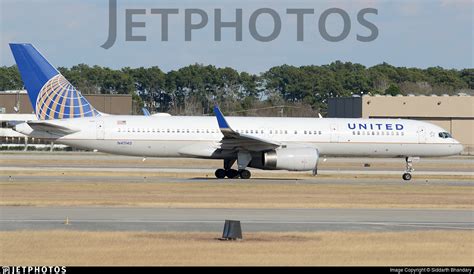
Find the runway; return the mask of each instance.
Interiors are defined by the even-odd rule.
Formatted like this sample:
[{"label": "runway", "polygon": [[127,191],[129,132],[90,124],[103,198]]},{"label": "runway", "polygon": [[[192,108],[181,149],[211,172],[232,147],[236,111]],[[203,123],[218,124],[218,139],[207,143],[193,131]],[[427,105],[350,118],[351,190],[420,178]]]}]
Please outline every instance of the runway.
[{"label": "runway", "polygon": [[[410,182],[405,182],[396,176],[396,178],[383,178],[375,176],[371,178],[362,177],[358,178],[355,174],[353,178],[333,178],[321,177],[289,178],[253,178],[244,181],[240,179],[228,179],[220,180],[210,176],[203,176],[197,177],[191,176],[188,178],[175,178],[155,176],[146,174],[141,174],[141,176],[99,176],[77,175],[44,175],[40,176],[36,175],[29,175],[26,171],[25,174],[17,175],[0,175],[0,182],[20,183],[32,183],[53,182],[71,184],[77,183],[100,182],[127,183],[200,183],[204,182],[225,183],[239,183],[262,184],[272,185],[275,184],[315,184],[319,185],[328,184],[369,185],[389,185],[412,184],[435,185],[464,186],[474,186],[474,180],[454,178],[425,178],[425,174],[416,174]],[[0,171],[5,170],[0,167]],[[118,171],[111,171],[116,173]]]},{"label": "runway", "polygon": [[[33,168],[75,169],[82,168],[90,170],[99,169],[115,169],[120,168],[126,171],[141,171],[145,172],[168,171],[174,172],[178,169],[188,172],[214,170],[217,168],[222,168],[222,160],[216,160],[188,159],[178,158],[146,158],[115,155],[87,152],[55,152],[51,153],[47,152],[2,152],[0,158],[0,165],[4,170],[8,170],[12,168]],[[405,163],[403,158],[356,158],[334,157],[328,158],[321,156],[318,166],[321,172],[326,172],[330,173],[334,172],[351,173],[380,172],[399,173],[403,171]],[[423,158],[419,161],[414,162],[414,166],[418,172],[437,174],[447,173],[460,174],[464,174],[468,173],[474,176],[474,157],[470,156],[454,156],[452,157],[430,158]],[[183,161],[189,164],[185,170],[181,169]]]},{"label": "runway", "polygon": [[[202,209],[106,207],[0,207],[0,227],[1,231],[22,230],[50,230],[65,229],[95,231],[160,231],[203,232],[222,232],[224,221],[228,219],[233,220],[240,220],[244,231],[254,232],[259,231],[281,232],[296,231],[304,232],[313,231],[382,231],[435,230],[474,230],[474,214],[472,210],[442,210],[420,209]],[[64,225],[67,217],[69,225]]]}]

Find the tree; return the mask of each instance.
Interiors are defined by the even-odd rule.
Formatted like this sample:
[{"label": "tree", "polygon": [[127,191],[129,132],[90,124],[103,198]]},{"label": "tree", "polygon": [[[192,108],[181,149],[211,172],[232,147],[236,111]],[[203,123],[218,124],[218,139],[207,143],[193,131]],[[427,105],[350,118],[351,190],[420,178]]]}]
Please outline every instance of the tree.
[{"label": "tree", "polygon": [[385,94],[395,96],[399,94],[400,94],[400,90],[399,87],[393,84],[392,84],[385,90]]},{"label": "tree", "polygon": [[[360,64],[336,61],[330,64],[319,66],[314,65],[297,67],[288,65],[275,66],[259,75],[240,72],[228,67],[220,68],[210,65],[195,64],[165,73],[157,66],[146,68],[131,68],[127,67],[117,70],[104,67],[79,64],[70,68],[59,68],[60,72],[79,90],[85,94],[132,94],[135,106],[145,106],[153,112],[157,111],[191,115],[211,113],[214,103],[218,102],[223,110],[241,115],[247,115],[247,110],[257,108],[266,109],[260,113],[253,109],[252,114],[278,115],[283,104],[286,114],[300,115],[304,114],[313,115],[315,111],[326,113],[328,98],[370,94],[389,94],[393,95],[413,93],[418,94],[433,94],[462,92],[474,94],[474,69],[452,70],[435,67],[425,69],[401,67],[397,67],[384,63],[368,68]],[[0,90],[21,89],[23,84],[16,66],[4,67],[0,68]]]}]

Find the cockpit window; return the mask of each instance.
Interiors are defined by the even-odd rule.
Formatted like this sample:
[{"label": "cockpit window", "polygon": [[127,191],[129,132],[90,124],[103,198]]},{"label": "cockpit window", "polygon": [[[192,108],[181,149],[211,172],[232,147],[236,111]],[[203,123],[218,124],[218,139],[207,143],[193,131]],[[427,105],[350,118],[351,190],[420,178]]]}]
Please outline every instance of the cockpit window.
[{"label": "cockpit window", "polygon": [[439,135],[440,138],[446,139],[448,138],[452,138],[451,134],[447,132],[440,132]]}]

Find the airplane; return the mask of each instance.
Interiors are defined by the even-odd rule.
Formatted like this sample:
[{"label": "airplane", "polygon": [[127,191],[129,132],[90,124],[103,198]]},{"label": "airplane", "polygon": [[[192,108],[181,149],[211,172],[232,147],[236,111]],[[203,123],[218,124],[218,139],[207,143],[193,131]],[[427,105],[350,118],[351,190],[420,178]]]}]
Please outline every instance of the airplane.
[{"label": "airplane", "polygon": [[[312,171],[316,175],[320,156],[377,157],[405,157],[406,167],[402,177],[406,181],[412,179],[413,161],[422,157],[432,157],[456,155],[463,151],[463,146],[441,127],[421,121],[398,119],[295,118],[265,117],[225,117],[217,105],[214,108],[215,117],[158,115],[138,116],[109,115],[96,110],[68,80],[53,66],[44,57],[33,45],[24,43],[11,43],[10,47],[38,119],[15,125],[14,130],[31,137],[54,140],[54,142],[80,148],[114,154],[145,157],[181,157],[223,160],[223,167],[214,171],[217,178],[235,178],[248,179],[252,176],[249,167],[267,170]],[[231,168],[237,162],[237,169]]]}]

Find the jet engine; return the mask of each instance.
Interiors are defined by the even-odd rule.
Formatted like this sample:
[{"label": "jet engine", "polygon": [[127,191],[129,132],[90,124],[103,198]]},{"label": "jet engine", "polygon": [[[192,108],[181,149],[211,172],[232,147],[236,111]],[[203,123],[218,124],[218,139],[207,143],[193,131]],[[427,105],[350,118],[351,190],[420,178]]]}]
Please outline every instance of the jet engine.
[{"label": "jet engine", "polygon": [[316,170],[319,158],[319,153],[317,149],[313,148],[283,148],[264,152],[258,157],[253,157],[253,159],[249,166],[262,169],[280,170],[299,171],[305,171]]}]

